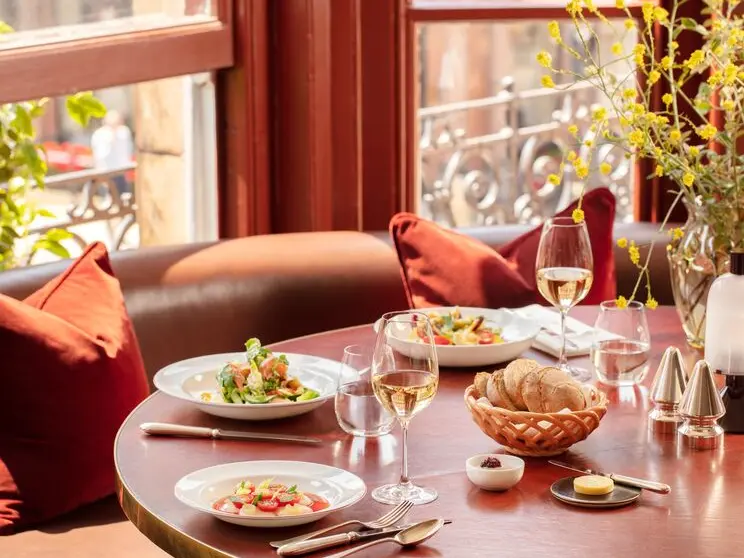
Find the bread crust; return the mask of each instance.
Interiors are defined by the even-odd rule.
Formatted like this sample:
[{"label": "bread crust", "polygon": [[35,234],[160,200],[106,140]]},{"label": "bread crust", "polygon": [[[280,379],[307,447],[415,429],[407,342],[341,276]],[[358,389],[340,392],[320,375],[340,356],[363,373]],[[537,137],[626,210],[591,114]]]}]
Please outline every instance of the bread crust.
[{"label": "bread crust", "polygon": [[509,398],[504,385],[504,370],[497,370],[491,374],[487,387],[487,397],[492,404],[492,405],[514,411],[518,410]]},{"label": "bread crust", "polygon": [[524,382],[529,373],[540,368],[540,364],[531,359],[516,359],[507,366],[504,371],[504,381],[506,390],[509,397],[518,410],[527,410],[528,408],[523,396]]},{"label": "bread crust", "polygon": [[566,408],[572,411],[583,410],[586,405],[585,395],[580,384],[576,382],[561,370],[554,367],[544,367],[531,371],[524,380],[522,394],[529,411],[546,413],[559,411]]},{"label": "bread crust", "polygon": [[487,388],[488,382],[491,376],[491,373],[485,372],[480,372],[475,375],[474,383],[476,394],[476,399],[482,397],[487,397]]}]

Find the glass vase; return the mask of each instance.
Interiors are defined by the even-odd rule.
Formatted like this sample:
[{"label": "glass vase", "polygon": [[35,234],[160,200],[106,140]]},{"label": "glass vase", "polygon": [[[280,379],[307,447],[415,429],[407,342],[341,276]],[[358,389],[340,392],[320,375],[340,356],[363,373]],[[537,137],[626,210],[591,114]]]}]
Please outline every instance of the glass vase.
[{"label": "glass vase", "polygon": [[712,222],[709,210],[698,201],[694,203],[684,200],[688,213],[687,222],[682,226],[683,233],[682,237],[668,246],[667,255],[670,264],[671,282],[674,301],[689,345],[696,349],[703,350],[705,340],[705,326],[708,292],[714,280],[729,269],[729,253],[731,242]]}]

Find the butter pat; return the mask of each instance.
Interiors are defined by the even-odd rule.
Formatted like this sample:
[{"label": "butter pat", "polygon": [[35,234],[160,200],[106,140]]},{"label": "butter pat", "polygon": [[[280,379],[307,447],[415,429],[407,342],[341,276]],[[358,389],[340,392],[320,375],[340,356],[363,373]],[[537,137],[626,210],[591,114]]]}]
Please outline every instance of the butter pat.
[{"label": "butter pat", "polygon": [[602,495],[611,493],[614,489],[614,484],[613,480],[607,477],[596,475],[589,475],[575,478],[573,482],[574,490],[576,493],[588,495]]}]

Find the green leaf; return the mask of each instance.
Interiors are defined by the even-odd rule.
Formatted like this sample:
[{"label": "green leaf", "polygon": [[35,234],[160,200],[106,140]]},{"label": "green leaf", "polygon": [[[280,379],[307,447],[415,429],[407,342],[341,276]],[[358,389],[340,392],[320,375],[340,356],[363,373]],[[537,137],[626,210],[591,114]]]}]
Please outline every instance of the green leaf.
[{"label": "green leaf", "polygon": [[66,107],[70,117],[82,127],[86,127],[89,123],[91,118],[102,118],[107,112],[106,106],[89,91],[85,91],[67,97],[66,102]]},{"label": "green leaf", "polygon": [[20,238],[20,236],[13,227],[8,226],[4,225],[2,228],[3,233],[5,233],[12,237],[16,239]]},{"label": "green leaf", "polygon": [[7,23],[3,21],[0,21],[0,34],[6,34],[15,32],[14,28]]},{"label": "green leaf", "polygon": [[55,213],[54,213],[47,209],[41,208],[37,210],[37,215],[43,217],[50,218],[54,218],[56,217]]},{"label": "green leaf", "polygon": [[681,26],[686,29],[690,29],[691,30],[696,28],[698,24],[694,19],[687,17],[681,17],[679,20]]},{"label": "green leaf", "polygon": [[69,251],[62,245],[58,242],[47,240],[44,237],[33,244],[32,252],[45,251],[49,252],[61,258],[66,259],[70,257]]},{"label": "green leaf", "polygon": [[44,235],[46,239],[52,242],[58,242],[69,239],[73,237],[72,233],[64,229],[55,228],[50,230]]},{"label": "green leaf", "polygon": [[32,138],[35,134],[34,132],[32,118],[26,108],[21,104],[17,104],[14,106],[15,110],[15,116],[11,123],[12,126],[17,129],[19,133]]},{"label": "green leaf", "polygon": [[257,357],[260,354],[261,344],[260,340],[256,338],[252,338],[245,342],[246,352],[246,360],[250,361]]}]

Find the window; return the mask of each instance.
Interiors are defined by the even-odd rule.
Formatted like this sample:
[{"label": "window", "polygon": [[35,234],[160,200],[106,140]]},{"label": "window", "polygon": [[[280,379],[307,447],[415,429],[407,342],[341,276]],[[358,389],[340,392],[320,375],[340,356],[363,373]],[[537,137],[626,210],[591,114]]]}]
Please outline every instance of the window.
[{"label": "window", "polygon": [[[49,172],[45,190],[34,189],[28,196],[46,211],[30,227],[31,234],[17,243],[18,261],[23,264],[35,237],[51,228],[62,227],[74,235],[62,243],[75,256],[87,242],[102,240],[111,250],[212,239],[218,235],[215,77],[212,70],[233,66],[231,1],[215,0],[0,0],[0,19],[13,29],[0,37],[0,76],[14,76],[0,84],[0,102],[9,102],[50,97],[44,114],[34,122],[37,139],[45,148]],[[64,106],[67,93],[90,90],[108,107],[107,117],[93,119],[85,129],[70,119]],[[56,254],[39,252],[32,263],[50,260]]]},{"label": "window", "polygon": [[[553,44],[547,32],[547,20],[521,19],[501,22],[419,23],[416,27],[418,78],[418,105],[415,116],[419,139],[417,157],[419,171],[416,197],[420,214],[451,227],[535,222],[552,215],[578,197],[582,189],[608,186],[617,197],[617,220],[628,221],[633,219],[633,166],[620,149],[605,143],[593,165],[593,172],[582,182],[568,169],[560,186],[548,184],[547,176],[557,172],[567,149],[582,150],[581,141],[594,141],[590,127],[592,106],[606,102],[603,95],[589,83],[581,82],[568,89],[544,89],[539,81],[544,73],[534,58],[543,49],[552,55],[555,66],[583,73],[564,49]],[[598,23],[593,26],[600,42],[593,41],[593,47],[605,64],[618,59],[608,50],[618,37],[623,37],[624,52],[630,52],[636,42],[635,32],[625,33],[622,18],[609,25]],[[561,23],[561,33],[568,45],[580,50],[580,39],[571,21]],[[624,79],[633,72],[626,62],[610,66]],[[614,170],[605,177],[595,168],[603,161],[611,164]],[[569,76],[555,76],[558,85],[566,85],[575,81]],[[570,124],[580,128],[576,139],[568,131]]]}]

